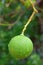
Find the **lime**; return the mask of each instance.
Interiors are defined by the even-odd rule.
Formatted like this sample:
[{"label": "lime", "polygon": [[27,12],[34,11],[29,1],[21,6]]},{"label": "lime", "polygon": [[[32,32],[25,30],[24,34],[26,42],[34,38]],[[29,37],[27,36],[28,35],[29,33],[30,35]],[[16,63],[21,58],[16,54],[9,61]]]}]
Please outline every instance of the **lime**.
[{"label": "lime", "polygon": [[33,49],[33,44],[31,40],[27,37],[24,35],[20,35],[13,37],[10,42],[8,46],[9,51],[12,57],[14,57],[16,59],[23,59],[27,57],[32,53]]},{"label": "lime", "polygon": [[27,65],[41,65],[41,60],[39,55],[34,53],[35,54],[33,54],[29,57],[31,58],[27,60]]}]

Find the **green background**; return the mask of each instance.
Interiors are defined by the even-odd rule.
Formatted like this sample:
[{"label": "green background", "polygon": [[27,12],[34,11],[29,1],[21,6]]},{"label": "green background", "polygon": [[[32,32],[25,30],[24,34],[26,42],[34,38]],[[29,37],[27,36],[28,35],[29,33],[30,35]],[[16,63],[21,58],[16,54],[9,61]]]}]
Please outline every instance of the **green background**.
[{"label": "green background", "polygon": [[35,7],[39,10],[39,13],[34,15],[34,16],[31,22],[28,26],[25,32],[25,35],[30,38],[31,38],[31,39],[33,42],[34,48],[33,52],[29,57],[22,60],[18,60],[18,61],[12,58],[9,53],[8,46],[10,39],[15,36],[21,34],[23,28],[26,23],[31,15],[33,11],[32,7],[30,6],[31,7],[28,6],[29,2],[28,5],[25,1],[26,6],[19,0],[0,0],[0,65],[43,65],[43,21],[42,23],[43,19],[43,9],[41,8],[40,10],[40,7],[36,5]]}]

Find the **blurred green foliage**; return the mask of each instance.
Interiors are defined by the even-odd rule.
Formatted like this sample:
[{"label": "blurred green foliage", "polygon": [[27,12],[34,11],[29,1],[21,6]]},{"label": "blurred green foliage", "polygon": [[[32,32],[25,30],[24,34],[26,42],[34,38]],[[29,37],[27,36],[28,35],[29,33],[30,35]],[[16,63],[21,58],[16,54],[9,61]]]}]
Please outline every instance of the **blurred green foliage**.
[{"label": "blurred green foliage", "polygon": [[32,54],[30,57],[30,59],[28,59],[27,64],[28,65],[41,65],[41,63],[40,58],[38,54]]},{"label": "blurred green foliage", "polygon": [[[20,60],[18,61],[12,58],[9,53],[8,49],[8,45],[11,38],[15,36],[20,34],[21,33],[24,26],[28,20],[28,19],[32,13],[33,11],[33,9],[31,8],[27,8],[19,1],[21,0],[0,0],[0,65],[43,65],[43,63],[42,64],[41,60],[43,61],[43,60],[36,55],[34,55],[36,56],[31,58],[31,56],[27,58],[29,58],[29,63],[27,59]],[[39,26],[38,17],[36,17],[40,15],[40,17],[43,13],[42,11],[42,13],[37,15],[38,14],[34,15],[33,19],[29,25],[28,26],[25,32],[25,35],[31,38],[34,44],[34,48],[33,53],[37,53],[41,58],[42,56],[41,55],[43,55],[43,54],[40,55],[41,51],[39,52],[38,50],[40,50],[40,47],[37,48],[37,51],[34,49],[36,49],[36,45],[35,47],[36,43],[39,47],[40,45],[40,41],[42,40],[41,44],[43,41],[43,34],[40,34],[39,31]],[[37,64],[33,64],[34,60],[36,63]],[[42,46],[42,50],[43,52],[43,48]],[[40,61],[41,63],[39,63]],[[31,53],[31,55],[32,55],[32,54]],[[28,63],[27,64],[27,62],[28,62]]]}]

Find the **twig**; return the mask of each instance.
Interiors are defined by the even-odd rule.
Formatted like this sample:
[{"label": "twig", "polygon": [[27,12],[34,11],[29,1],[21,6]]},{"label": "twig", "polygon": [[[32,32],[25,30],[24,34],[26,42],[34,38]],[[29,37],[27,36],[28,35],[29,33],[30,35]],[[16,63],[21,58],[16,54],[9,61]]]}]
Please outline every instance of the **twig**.
[{"label": "twig", "polygon": [[34,10],[28,21],[24,27],[22,31],[22,34],[24,34],[24,32],[26,29],[28,25],[32,19],[34,15],[36,12]]},{"label": "twig", "polygon": [[31,4],[34,11],[38,13],[38,12],[34,6],[34,5],[31,0],[29,0]]},{"label": "twig", "polygon": [[13,22],[12,24],[8,23],[10,24],[0,23],[0,26],[11,26],[15,24]]},{"label": "twig", "polygon": [[[10,16],[15,15],[15,14],[20,12],[22,10],[21,7],[18,6],[16,9],[11,12],[4,15],[0,15],[0,17]],[[18,8],[18,9],[17,10],[17,8]]]},{"label": "twig", "polygon": [[21,12],[17,20],[13,23],[7,23],[9,24],[4,23],[0,23],[0,26],[11,26],[11,27],[15,25],[13,24],[16,24],[19,19],[20,21],[20,19],[23,15],[25,12],[21,11]]},{"label": "twig", "polygon": [[31,21],[35,13],[38,13],[37,9],[35,8],[31,0],[29,0],[32,5],[34,11],[33,12],[26,24],[25,24],[21,34],[25,34],[24,33],[28,25]]}]

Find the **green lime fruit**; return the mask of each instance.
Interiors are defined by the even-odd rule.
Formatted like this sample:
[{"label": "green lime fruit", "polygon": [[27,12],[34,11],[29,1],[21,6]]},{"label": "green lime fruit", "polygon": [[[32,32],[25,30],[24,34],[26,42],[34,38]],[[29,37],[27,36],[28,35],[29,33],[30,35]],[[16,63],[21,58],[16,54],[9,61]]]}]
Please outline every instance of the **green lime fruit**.
[{"label": "green lime fruit", "polygon": [[14,57],[16,59],[23,59],[27,57],[32,53],[33,49],[33,44],[31,40],[27,37],[24,35],[20,35],[13,37],[10,42],[8,46],[9,51],[13,58]]},{"label": "green lime fruit", "polygon": [[28,59],[27,64],[28,65],[41,65],[41,60],[39,55],[38,54],[34,54],[30,56],[30,59]]}]

